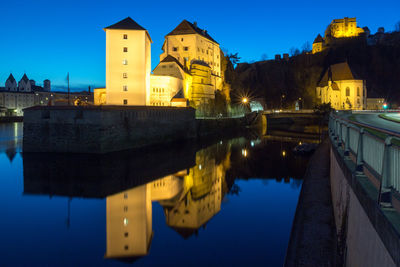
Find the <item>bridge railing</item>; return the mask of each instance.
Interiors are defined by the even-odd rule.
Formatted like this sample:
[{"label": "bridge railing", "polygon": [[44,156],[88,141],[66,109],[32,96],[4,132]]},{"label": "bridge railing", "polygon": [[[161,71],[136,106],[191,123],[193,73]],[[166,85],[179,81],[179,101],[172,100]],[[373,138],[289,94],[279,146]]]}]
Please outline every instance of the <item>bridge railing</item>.
[{"label": "bridge railing", "polygon": [[332,142],[336,147],[343,149],[345,158],[346,157],[356,163],[355,173],[360,174],[365,173],[366,170],[372,175],[380,181],[378,201],[383,206],[392,206],[392,191],[400,193],[400,134],[395,132],[379,128],[369,125],[349,120],[331,113],[329,123],[329,131]]}]

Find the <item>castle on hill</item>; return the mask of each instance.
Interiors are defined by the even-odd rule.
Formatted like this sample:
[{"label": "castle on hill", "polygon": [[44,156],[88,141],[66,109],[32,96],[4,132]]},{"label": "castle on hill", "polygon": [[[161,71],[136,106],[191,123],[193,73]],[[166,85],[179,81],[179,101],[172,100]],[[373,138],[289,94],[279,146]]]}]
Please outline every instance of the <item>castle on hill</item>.
[{"label": "castle on hill", "polygon": [[153,106],[190,106],[197,107],[215,98],[215,92],[222,89],[223,77],[221,70],[221,59],[223,55],[218,42],[213,39],[206,30],[200,28],[194,23],[184,20],[174,29],[166,35],[162,48],[163,52],[160,56],[160,61],[151,74],[151,45],[152,41],[147,30],[129,17],[104,29],[106,33],[106,88],[100,88],[95,90],[94,100],[96,105],[130,105]]},{"label": "castle on hill", "polygon": [[334,19],[330,24],[325,31],[324,39],[319,33],[315,39],[312,46],[312,53],[315,54],[320,52],[326,49],[333,42],[337,39],[346,38],[351,38],[358,37],[365,33],[363,29],[357,26],[356,18],[350,18],[346,17],[342,19]]}]

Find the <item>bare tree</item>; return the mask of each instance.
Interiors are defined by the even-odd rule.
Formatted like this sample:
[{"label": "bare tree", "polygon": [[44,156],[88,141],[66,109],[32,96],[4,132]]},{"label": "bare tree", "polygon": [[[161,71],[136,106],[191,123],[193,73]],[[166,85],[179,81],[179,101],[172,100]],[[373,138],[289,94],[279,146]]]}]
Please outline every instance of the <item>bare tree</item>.
[{"label": "bare tree", "polygon": [[395,30],[396,32],[400,32],[400,21],[398,21],[395,25]]},{"label": "bare tree", "polygon": [[265,61],[268,60],[268,56],[265,52],[263,55],[262,53],[261,60],[261,61]]},{"label": "bare tree", "polygon": [[302,51],[303,53],[311,51],[311,46],[309,42],[308,41],[304,43],[302,47]]},{"label": "bare tree", "polygon": [[292,47],[290,50],[290,55],[292,56],[296,56],[300,54],[300,50],[298,48]]}]

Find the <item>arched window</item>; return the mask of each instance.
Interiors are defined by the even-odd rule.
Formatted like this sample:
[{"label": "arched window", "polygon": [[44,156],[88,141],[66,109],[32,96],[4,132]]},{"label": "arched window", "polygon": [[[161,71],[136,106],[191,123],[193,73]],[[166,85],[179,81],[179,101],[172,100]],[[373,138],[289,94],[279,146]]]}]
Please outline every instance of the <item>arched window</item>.
[{"label": "arched window", "polygon": [[346,89],[346,96],[350,96],[350,89],[348,86]]}]

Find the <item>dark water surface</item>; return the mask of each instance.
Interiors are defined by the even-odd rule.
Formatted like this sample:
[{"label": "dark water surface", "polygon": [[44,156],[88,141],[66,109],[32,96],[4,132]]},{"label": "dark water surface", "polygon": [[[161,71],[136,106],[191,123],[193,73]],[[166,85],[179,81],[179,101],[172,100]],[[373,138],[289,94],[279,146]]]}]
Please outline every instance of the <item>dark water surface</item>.
[{"label": "dark water surface", "polygon": [[181,144],[155,149],[116,153],[101,156],[46,154],[22,154],[22,123],[0,124],[0,208],[1,212],[0,229],[0,266],[101,266],[105,265],[166,266],[283,266],[284,259],[302,181],[308,158],[293,155],[292,150],[301,140],[297,139],[254,135],[204,144]]}]

